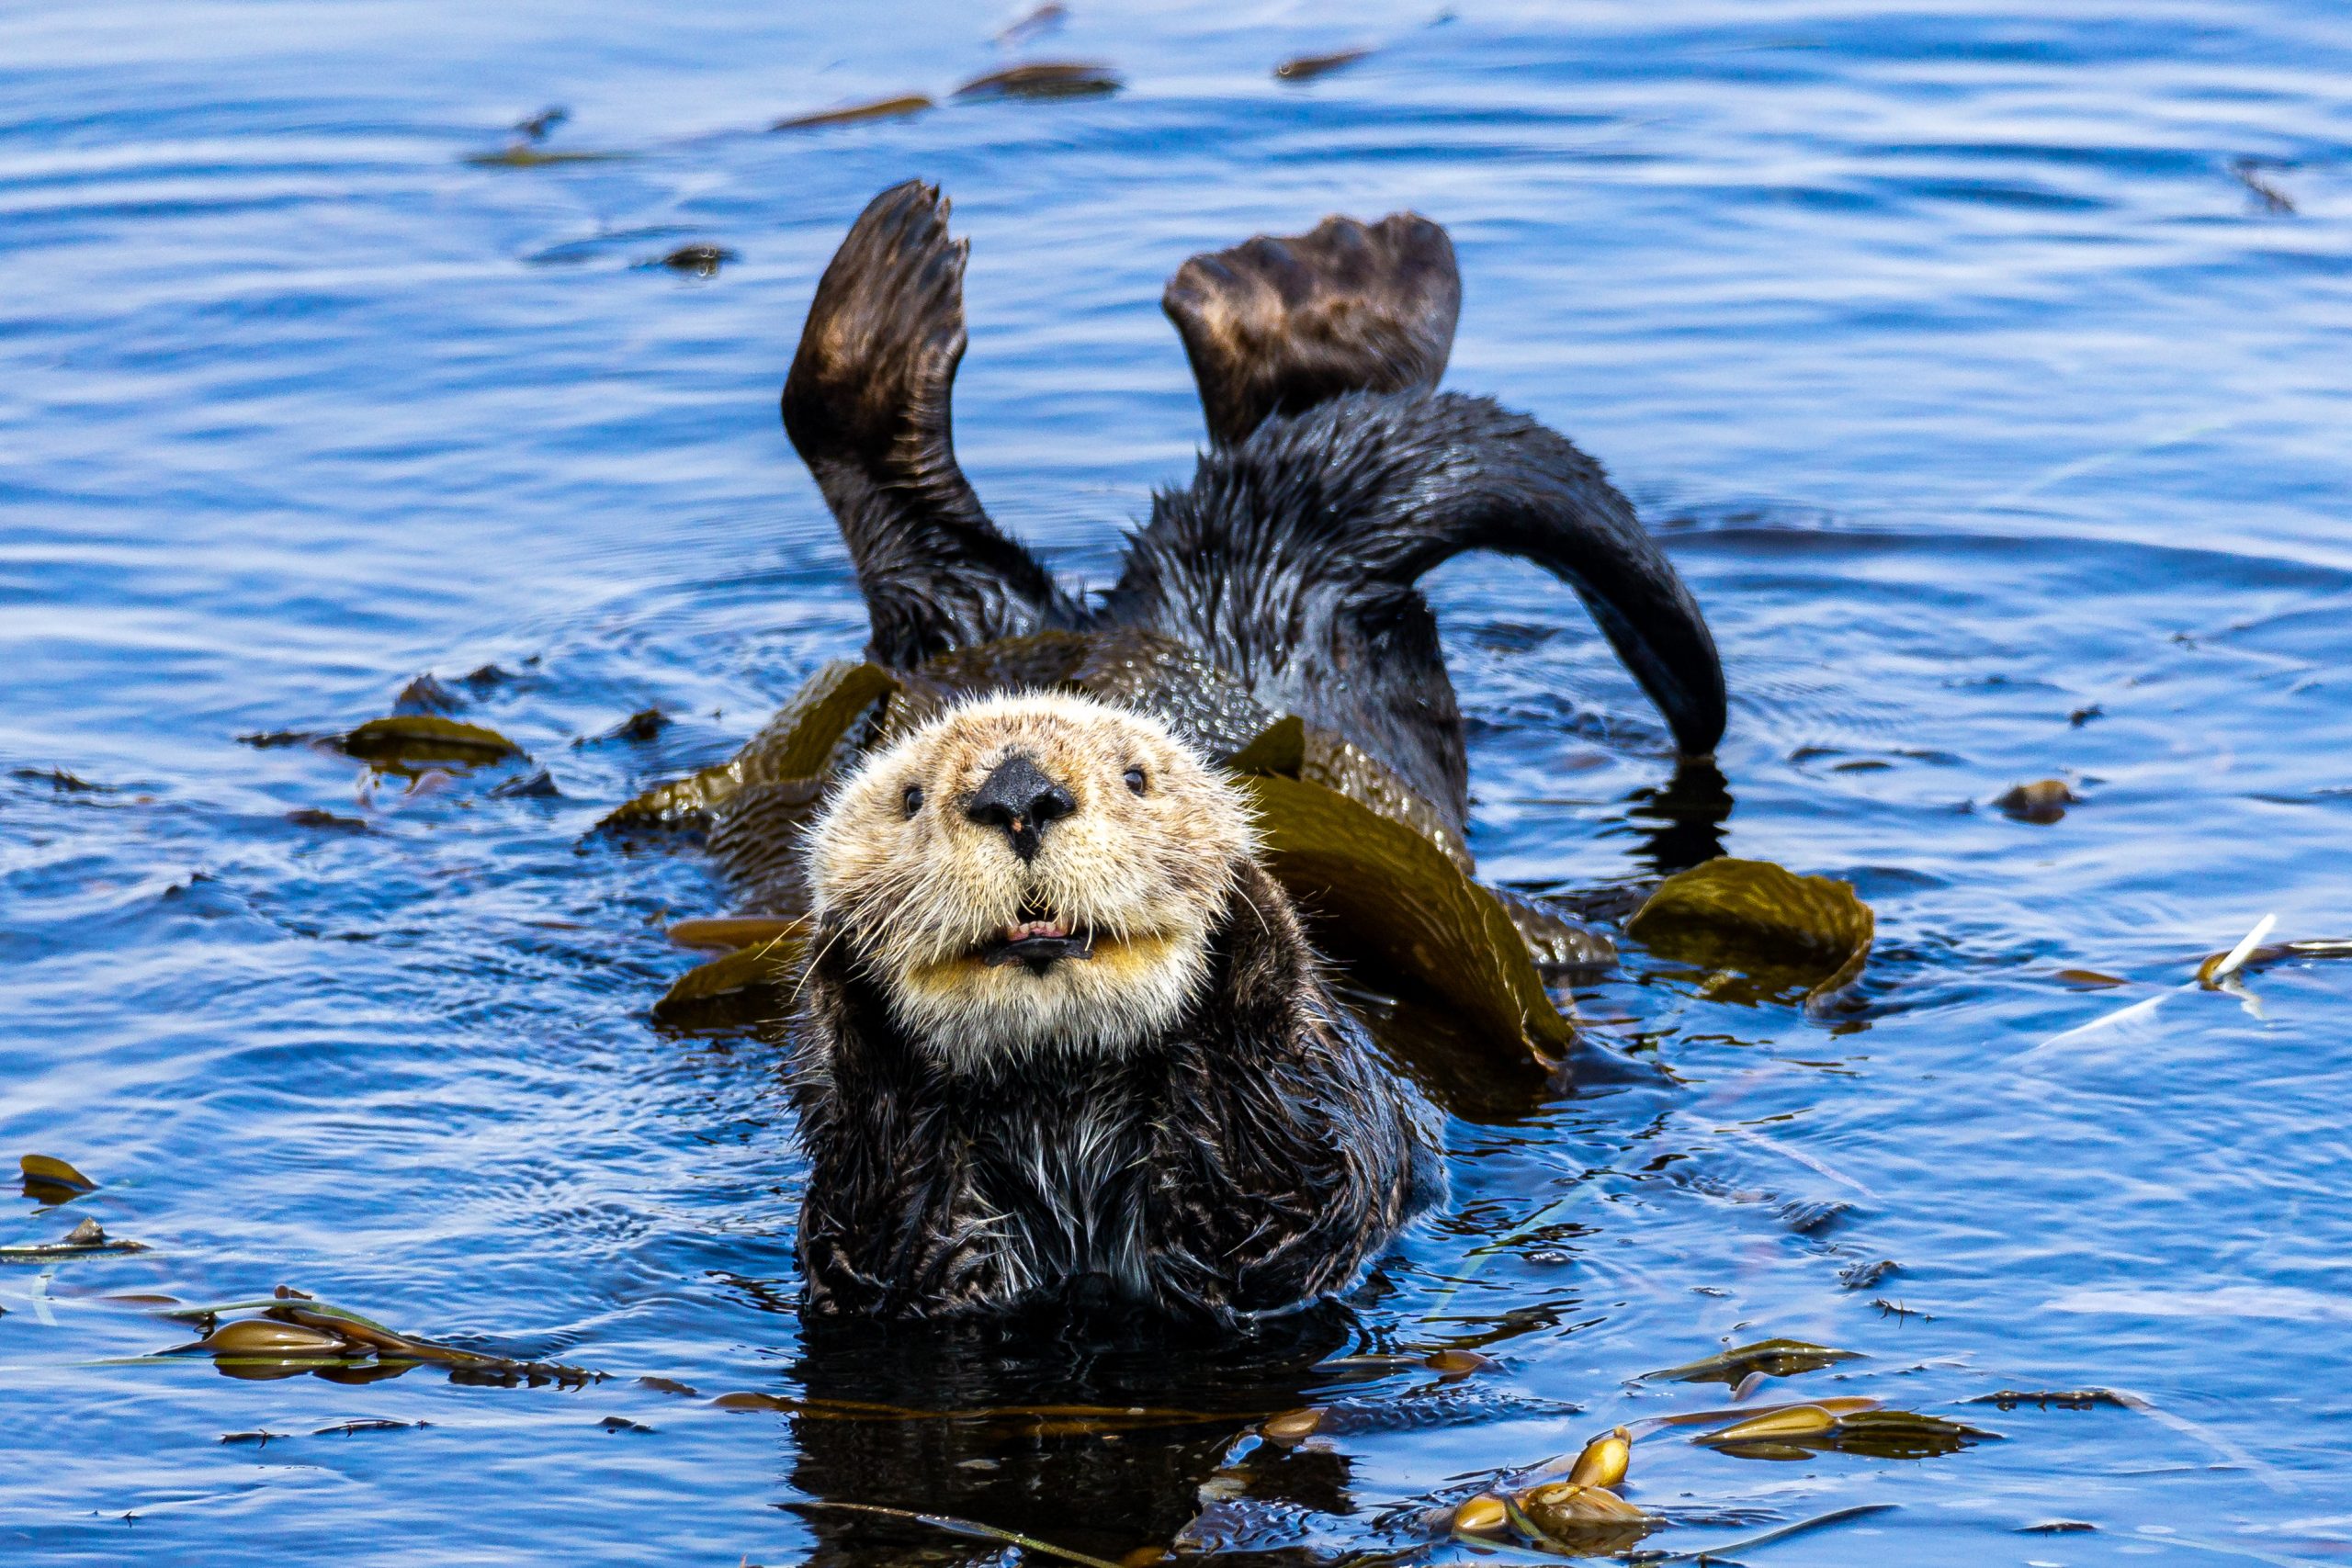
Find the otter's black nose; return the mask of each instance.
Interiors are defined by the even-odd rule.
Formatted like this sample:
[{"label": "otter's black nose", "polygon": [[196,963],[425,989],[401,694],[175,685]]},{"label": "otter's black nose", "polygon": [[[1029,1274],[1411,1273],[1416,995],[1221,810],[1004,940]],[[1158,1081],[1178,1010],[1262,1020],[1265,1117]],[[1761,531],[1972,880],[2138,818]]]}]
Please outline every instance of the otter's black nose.
[{"label": "otter's black nose", "polygon": [[999,827],[1005,831],[1016,854],[1025,862],[1035,856],[1044,827],[1075,811],[1075,798],[1041,771],[1027,754],[1014,753],[993,770],[967,805],[966,815],[973,822]]}]

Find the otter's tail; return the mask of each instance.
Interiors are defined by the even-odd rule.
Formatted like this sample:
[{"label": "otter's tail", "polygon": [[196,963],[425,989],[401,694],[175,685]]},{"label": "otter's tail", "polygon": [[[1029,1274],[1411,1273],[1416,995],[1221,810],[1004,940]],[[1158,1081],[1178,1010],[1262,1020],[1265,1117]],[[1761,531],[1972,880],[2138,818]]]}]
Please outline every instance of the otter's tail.
[{"label": "otter's tail", "polygon": [[1295,418],[1269,418],[1242,442],[1204,455],[1190,490],[1159,494],[1108,606],[1108,615],[1191,642],[1250,684],[1262,700],[1357,739],[1457,817],[1467,810],[1460,720],[1430,611],[1415,585],[1423,574],[1461,552],[1487,548],[1523,558],[1554,572],[1577,591],[1624,662],[1664,715],[1684,755],[1711,753],[1725,727],[1725,693],[1716,649],[1697,604],[1671,564],[1595,462],[1554,431],[1487,400],[1451,394],[1354,392],[1328,400]]},{"label": "otter's tail", "polygon": [[781,400],[786,431],[820,485],[849,546],[871,619],[870,658],[899,669],[952,648],[1073,623],[1080,614],[1035,558],[993,525],[955,459],[949,397],[966,343],[960,292],[967,243],[947,238],[947,204],[933,186],[910,180],[876,197],[853,227],[820,282]]}]

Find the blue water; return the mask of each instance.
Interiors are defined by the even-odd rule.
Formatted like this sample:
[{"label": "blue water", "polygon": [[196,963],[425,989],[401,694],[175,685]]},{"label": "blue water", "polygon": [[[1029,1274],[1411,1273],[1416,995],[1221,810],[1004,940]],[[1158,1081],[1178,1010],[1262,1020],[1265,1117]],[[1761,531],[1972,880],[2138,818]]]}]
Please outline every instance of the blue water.
[{"label": "blue water", "polygon": [[[0,14],[0,1153],[65,1156],[105,1185],[63,1208],[8,1196],[0,1245],[55,1240],[84,1216],[152,1250],[0,1271],[0,1557],[38,1563],[1046,1562],[943,1532],[785,1506],[808,1498],[944,1510],[1114,1561],[1471,1561],[1397,1521],[1464,1481],[1724,1391],[1630,1380],[1734,1343],[1788,1334],[1862,1353],[1769,1394],[1869,1393],[2004,1437],[1933,1459],[1746,1460],[1657,1435],[1636,1444],[1628,1495],[1678,1521],[1645,1545],[1680,1552],[1860,1503],[1894,1509],[1743,1554],[1757,1564],[2351,1561],[2352,963],[2295,962],[2037,1052],[2037,1044],[2189,976],[2269,912],[2285,938],[2352,936],[2342,869],[2352,848],[2352,14],[2330,4],[1455,6],[1077,7],[1064,28],[1009,51],[971,8],[126,2]],[[945,1348],[898,1361],[803,1344],[790,1243],[799,1170],[770,1045],[655,1027],[648,1008],[687,963],[662,927],[728,905],[705,863],[583,837],[636,788],[724,756],[818,664],[861,643],[865,621],[833,525],[776,427],[775,395],[818,271],[865,200],[910,175],[943,183],[972,247],[957,444],[990,509],[1074,579],[1104,582],[1152,488],[1188,472],[1200,418],[1158,289],[1186,254],[1344,212],[1418,209],[1453,231],[1466,295],[1449,383],[1544,416],[1603,460],[1665,537],[1715,626],[1733,692],[1724,849],[1851,880],[1877,909],[1881,942],[1853,1011],[1735,1005],[1641,953],[1575,998],[1597,1042],[1651,1068],[1568,1093],[1481,1096],[1453,1121],[1455,1199],[1324,1342],[1134,1364]],[[1465,560],[1432,585],[1474,731],[1475,844],[1487,876],[1582,897],[1638,886],[1666,859],[1668,761],[1658,723],[1560,588],[1522,567]],[[233,1302],[286,1283],[442,1341],[609,1373],[584,1388],[224,1378],[125,1292]],[[443,679],[502,668],[465,715],[523,743],[560,795],[492,795],[521,766],[407,781],[240,733],[348,728],[426,671]],[[763,135],[776,117],[956,83],[1019,57],[1104,61],[1127,78],[1114,97],[954,105],[910,120]],[[1346,1387],[1313,1363],[1337,1348],[1478,1344],[1499,1367],[1444,1386],[1414,1371]],[[1201,1410],[1193,1425],[1057,1433],[953,1412],[1054,1400]],[[710,1405],[725,1391],[877,1401],[935,1414],[870,1421]],[[560,103],[545,149],[627,156],[524,167],[468,164]],[[1962,1404],[1996,1390],[2124,1389],[2156,1412]],[[2012,821],[1995,798],[2046,776],[2085,797],[2055,824]],[[1256,1420],[1308,1403],[1343,1414],[1299,1449],[1261,1445]],[[1373,55],[1308,84],[1274,81],[1279,60],[1365,44]],[[696,240],[737,253],[707,280],[642,264]],[[679,719],[647,743],[593,739],[648,705]],[[1849,1291],[1839,1269],[1884,1258],[1901,1270]],[[320,1437],[349,1419],[429,1425]]]}]

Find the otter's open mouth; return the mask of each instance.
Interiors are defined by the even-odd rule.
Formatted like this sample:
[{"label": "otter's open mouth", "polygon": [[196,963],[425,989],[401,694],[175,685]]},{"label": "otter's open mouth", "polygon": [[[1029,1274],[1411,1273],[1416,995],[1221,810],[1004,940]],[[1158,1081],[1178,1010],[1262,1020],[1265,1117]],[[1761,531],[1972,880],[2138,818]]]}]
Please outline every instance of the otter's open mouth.
[{"label": "otter's open mouth", "polygon": [[1061,959],[1091,959],[1093,955],[1093,933],[1082,928],[1074,930],[1057,919],[1040,918],[1004,927],[1000,932],[979,944],[976,954],[989,967],[1021,963],[1041,976],[1055,962]]}]

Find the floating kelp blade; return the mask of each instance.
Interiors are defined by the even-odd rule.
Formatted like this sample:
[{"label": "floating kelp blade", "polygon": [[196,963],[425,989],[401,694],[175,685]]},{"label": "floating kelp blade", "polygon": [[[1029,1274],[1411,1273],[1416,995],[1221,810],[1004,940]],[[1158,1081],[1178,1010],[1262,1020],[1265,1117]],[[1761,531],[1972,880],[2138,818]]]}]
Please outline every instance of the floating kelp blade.
[{"label": "floating kelp blade", "polygon": [[909,117],[934,108],[934,101],[925,95],[900,95],[786,118],[775,122],[770,130],[776,131],[813,129]]},{"label": "floating kelp blade", "polygon": [[1734,1388],[1751,1371],[1761,1371],[1778,1378],[1820,1370],[1845,1360],[1860,1359],[1860,1354],[1790,1338],[1770,1338],[1729,1349],[1711,1358],[1641,1375],[1644,1382],[1720,1382]]},{"label": "floating kelp blade", "polygon": [[656,259],[652,264],[677,272],[706,278],[716,276],[723,265],[739,259],[736,251],[710,243],[696,243],[678,247]]},{"label": "floating kelp blade", "polygon": [[53,1156],[35,1154],[20,1156],[19,1162],[25,1194],[45,1203],[61,1203],[96,1190],[98,1185],[68,1162]]},{"label": "floating kelp blade", "polygon": [[387,1418],[355,1418],[314,1429],[312,1436],[351,1436],[365,1433],[427,1429],[432,1423],[424,1421],[404,1421]]},{"label": "floating kelp blade", "polygon": [[2014,786],[1997,798],[1995,804],[2006,815],[2017,820],[2046,825],[2062,820],[2068,806],[2081,803],[2083,799],[2061,780],[2045,779]]},{"label": "floating kelp blade", "polygon": [[1864,1396],[1833,1396],[1806,1401],[1793,1401],[1766,1405],[1708,1409],[1638,1419],[1628,1424],[1629,1433],[1637,1436],[1662,1429],[1698,1426],[1714,1426],[1742,1421],[1804,1407],[1817,1407],[1838,1416],[1881,1409],[1884,1401]]},{"label": "floating kelp blade", "polygon": [[2087,1409],[2103,1405],[2120,1408],[2132,1408],[2126,1402],[2109,1390],[2094,1388],[2075,1390],[2041,1390],[2021,1391],[2005,1389],[1971,1397],[1961,1402],[1967,1404],[1990,1404],[2006,1412],[2030,1403],[2039,1408]]},{"label": "floating kelp blade", "polygon": [[401,764],[435,761],[469,764],[489,762],[524,754],[519,747],[494,730],[435,715],[412,713],[367,721],[342,738],[341,748],[349,755],[369,762]]},{"label": "floating kelp blade", "polygon": [[762,916],[696,919],[677,922],[669,929],[668,938],[674,945],[694,949],[729,952],[797,935],[805,922],[797,919]]},{"label": "floating kelp blade", "polygon": [[649,707],[633,712],[629,716],[594,738],[582,738],[572,742],[575,748],[605,741],[643,742],[656,739],[673,720],[660,707]]},{"label": "floating kelp blade", "polygon": [[1299,778],[1306,758],[1307,731],[1303,720],[1295,716],[1284,716],[1228,758],[1226,764],[1230,772],[1244,775],[1264,774]]},{"label": "floating kelp blade", "polygon": [[0,1247],[0,1262],[41,1263],[90,1256],[148,1251],[144,1243],[110,1238],[96,1220],[85,1219],[59,1242]]},{"label": "floating kelp blade", "polygon": [[572,1386],[601,1381],[603,1374],[561,1364],[529,1362],[469,1350],[400,1333],[368,1316],[283,1288],[271,1298],[204,1309],[172,1311],[160,1315],[209,1321],[230,1312],[260,1307],[260,1315],[217,1324],[203,1339],[182,1349],[211,1355],[217,1369],[228,1376],[270,1378],[311,1371],[338,1382],[365,1382],[398,1375],[421,1364],[445,1368],[453,1382],[507,1385],[552,1383]]},{"label": "floating kelp blade", "polygon": [[1327,1413],[1322,1407],[1311,1406],[1270,1417],[1261,1424],[1261,1434],[1271,1441],[1286,1445],[1297,1443],[1315,1434],[1321,1427]]},{"label": "floating kelp blade", "polygon": [[1316,1372],[1339,1377],[1353,1375],[1378,1377],[1410,1370],[1427,1370],[1448,1381],[1498,1370],[1500,1363],[1476,1350],[1449,1348],[1422,1353],[1363,1353],[1335,1358],[1316,1363]]},{"label": "floating kelp blade", "polygon": [[648,791],[611,813],[600,826],[609,829],[682,826],[707,822],[710,811],[752,784],[791,783],[807,785],[813,800],[818,782],[854,758],[865,739],[864,723],[898,687],[896,676],[875,664],[841,660],[823,666],[780,712],[731,759],[684,779]]},{"label": "floating kelp blade", "polygon": [[1605,1555],[1627,1551],[1663,1522],[1604,1487],[1564,1481],[1544,1483],[1505,1500],[1506,1515],[1513,1528],[1536,1546],[1566,1556]]},{"label": "floating kelp blade", "polygon": [[1623,1481],[1629,1470],[1631,1449],[1631,1433],[1622,1425],[1601,1438],[1593,1439],[1580,1454],[1567,1478],[1569,1483],[1584,1486],[1614,1487]]},{"label": "floating kelp blade", "polygon": [[1036,62],[1006,68],[974,78],[957,88],[954,96],[959,99],[1011,98],[1048,99],[1110,95],[1124,86],[1124,78],[1105,65],[1084,62]]},{"label": "floating kelp blade", "polygon": [[1124,1568],[1118,1564],[1011,1530],[946,1516],[876,1506],[816,1499],[805,1499],[773,1506],[786,1509],[831,1509],[861,1513],[923,1524],[970,1539],[987,1540],[1091,1568]]},{"label": "floating kelp blade", "polygon": [[1827,999],[1860,976],[1874,938],[1874,915],[1846,883],[1821,877],[1798,875],[1770,863],[1719,857],[1665,880],[1626,924],[1627,933],[1670,961],[1746,976],[1751,987],[1733,999],[1759,1000],[1788,988],[1801,987],[1809,1005]]},{"label": "floating kelp blade", "polygon": [[1573,1026],[1555,1008],[1507,910],[1425,837],[1337,792],[1306,781],[1264,774],[1241,780],[1253,803],[1271,872],[1315,917],[1317,933],[1346,956],[1429,988],[1471,1030],[1497,1042],[1559,1054],[1574,1041]]},{"label": "floating kelp blade", "polygon": [[625,160],[635,154],[619,152],[548,151],[527,143],[517,143],[496,152],[469,155],[461,161],[474,167],[507,167],[525,168]]},{"label": "floating kelp blade", "polygon": [[791,922],[783,933],[738,949],[693,968],[678,978],[652,1009],[656,1019],[677,1023],[691,1019],[713,1006],[739,1000],[757,1004],[757,994],[784,984],[797,965],[803,944],[797,922]]},{"label": "floating kelp blade", "polygon": [[1695,1439],[1706,1443],[1733,1443],[1821,1435],[1835,1429],[1839,1417],[1817,1404],[1794,1404],[1755,1416]]},{"label": "floating kelp blade", "polygon": [[1508,1507],[1502,1499],[1494,1495],[1482,1494],[1466,1499],[1454,1509],[1449,1526],[1457,1534],[1486,1536],[1499,1533],[1510,1525]]},{"label": "floating kelp blade", "polygon": [[394,712],[398,715],[437,714],[450,716],[466,705],[467,699],[427,672],[413,678],[394,698]]},{"label": "floating kelp blade", "polygon": [[338,1334],[297,1324],[257,1318],[239,1320],[224,1325],[198,1343],[197,1348],[225,1355],[252,1356],[339,1356],[359,1352],[360,1347]]},{"label": "floating kelp blade", "polygon": [[372,1348],[329,1329],[263,1317],[224,1323],[184,1351],[210,1355],[215,1370],[222,1375],[246,1381],[271,1381],[317,1372],[351,1372],[374,1369],[377,1360]]},{"label": "floating kelp blade", "polygon": [[1832,1450],[1878,1458],[1917,1459],[1954,1452],[2000,1435],[1941,1417],[1909,1411],[1873,1409],[1839,1413],[1817,1404],[1783,1407],[1697,1437],[1694,1442],[1750,1457],[1793,1459]]},{"label": "floating kelp blade", "polygon": [[1340,71],[1363,60],[1374,51],[1369,48],[1361,47],[1324,53],[1301,56],[1286,60],[1274,67],[1273,75],[1280,80],[1295,83],[1310,81]]}]

